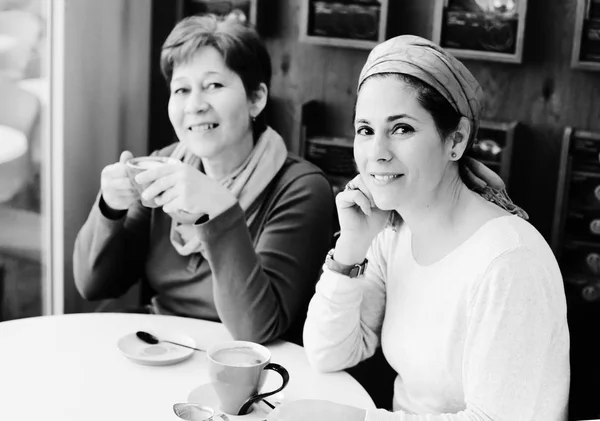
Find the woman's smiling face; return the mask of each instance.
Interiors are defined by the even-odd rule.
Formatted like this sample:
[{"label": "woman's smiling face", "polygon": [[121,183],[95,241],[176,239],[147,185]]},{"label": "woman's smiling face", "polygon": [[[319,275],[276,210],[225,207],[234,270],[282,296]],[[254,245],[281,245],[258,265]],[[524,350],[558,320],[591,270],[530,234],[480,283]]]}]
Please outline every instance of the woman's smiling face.
[{"label": "woman's smiling face", "polygon": [[253,102],[249,99],[240,76],[227,67],[221,53],[213,47],[207,46],[199,49],[197,53],[188,61],[175,66],[170,84],[171,93],[168,108],[170,120],[180,141],[184,142],[191,152],[203,158],[239,161],[239,152],[247,156],[248,148],[252,149],[253,142],[251,124],[251,115],[257,115]]},{"label": "woman's smiling face", "polygon": [[442,140],[431,114],[421,106],[417,99],[418,93],[414,88],[393,75],[369,77],[363,84],[357,97],[355,120],[354,156],[359,170],[378,207],[384,210],[398,210],[399,206],[414,204],[424,205],[434,197],[441,187],[442,181],[449,166],[449,143]]}]

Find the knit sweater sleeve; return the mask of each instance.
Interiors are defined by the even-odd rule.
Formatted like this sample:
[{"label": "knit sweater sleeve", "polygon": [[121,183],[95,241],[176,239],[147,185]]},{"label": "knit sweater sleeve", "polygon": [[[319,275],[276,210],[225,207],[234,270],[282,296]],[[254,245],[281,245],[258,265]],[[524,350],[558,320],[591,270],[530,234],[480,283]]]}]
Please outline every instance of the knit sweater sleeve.
[{"label": "knit sweater sleeve", "polygon": [[214,218],[197,226],[197,233],[201,243],[202,252],[209,263],[213,277],[213,293],[218,315],[234,338],[262,343],[277,339],[300,317],[313,292],[320,268],[331,242],[332,235],[333,197],[329,184],[321,173],[311,172],[296,178],[279,192],[276,202],[267,215],[263,230],[258,233],[253,243],[241,207],[237,204]]},{"label": "knit sweater sleeve", "polygon": [[144,267],[144,257],[147,251],[150,213],[150,209],[145,208],[139,203],[135,204],[127,211],[125,215],[116,219],[110,219],[103,211],[103,199],[99,194],[86,221],[80,230],[75,241],[73,261],[74,278],[77,289],[86,300],[96,300],[119,297],[127,291],[142,275]]},{"label": "knit sweater sleeve", "polygon": [[311,365],[322,371],[328,372],[342,370],[353,366],[373,355],[380,343],[381,330],[385,311],[386,297],[384,278],[386,264],[381,253],[381,233],[373,243],[367,254],[368,263],[366,271],[361,277],[351,278],[329,270],[325,267],[309,307],[307,319],[304,330],[304,346]]},{"label": "knit sweater sleeve", "polygon": [[[564,297],[560,292],[562,285],[549,271],[550,263],[546,264],[526,249],[519,248],[507,252],[494,261],[468,298],[468,323],[463,362],[463,379],[465,410],[452,414],[432,414],[414,415],[400,411],[393,413],[379,409],[367,410],[366,421],[474,421],[553,420],[564,419],[560,403],[565,402],[568,391],[568,338]],[[549,408],[556,408],[551,415],[547,412]]]}]

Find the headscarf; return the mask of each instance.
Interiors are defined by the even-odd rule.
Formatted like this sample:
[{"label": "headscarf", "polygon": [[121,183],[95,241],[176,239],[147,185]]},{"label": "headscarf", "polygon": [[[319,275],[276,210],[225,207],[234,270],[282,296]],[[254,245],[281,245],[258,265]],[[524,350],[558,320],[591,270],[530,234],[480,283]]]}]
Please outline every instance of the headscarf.
[{"label": "headscarf", "polygon": [[[402,35],[390,39],[376,46],[370,53],[359,77],[357,92],[368,77],[378,74],[405,74],[416,78],[430,86],[440,93],[460,115],[470,120],[472,129],[468,142],[468,146],[472,144],[476,138],[483,104],[483,92],[481,87],[470,71],[458,60],[435,43],[423,38],[412,35]],[[498,185],[498,176],[489,169],[481,173],[476,174],[483,183],[466,183],[470,188],[478,193],[487,200],[496,204],[510,213],[515,214],[523,218],[528,219],[526,212],[514,204],[507,194],[502,182]]]}]

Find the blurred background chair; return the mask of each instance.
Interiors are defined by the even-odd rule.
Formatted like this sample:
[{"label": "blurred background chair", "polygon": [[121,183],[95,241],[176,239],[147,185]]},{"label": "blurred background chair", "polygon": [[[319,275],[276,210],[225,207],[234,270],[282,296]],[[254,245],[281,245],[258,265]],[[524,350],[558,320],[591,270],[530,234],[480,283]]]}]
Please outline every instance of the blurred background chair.
[{"label": "blurred background chair", "polygon": [[38,128],[38,124],[41,110],[40,101],[35,95],[19,87],[12,82],[0,81],[0,133],[0,183],[0,202],[5,202],[9,200],[32,179],[33,173],[29,143]]},{"label": "blurred background chair", "polygon": [[[4,290],[7,269],[4,265],[5,256],[18,259],[25,259],[39,263],[41,259],[40,241],[41,221],[39,210],[33,209],[17,209],[9,203],[32,182],[34,175],[29,145],[30,140],[38,128],[38,124],[41,110],[40,103],[36,95],[19,87],[13,82],[5,80],[0,80],[0,291]],[[2,319],[4,300],[0,293],[0,320]]]},{"label": "blurred background chair", "polygon": [[36,15],[24,10],[5,10],[0,12],[0,77],[16,81],[24,78],[26,70],[31,61],[37,54],[38,42],[42,33],[42,23]]}]

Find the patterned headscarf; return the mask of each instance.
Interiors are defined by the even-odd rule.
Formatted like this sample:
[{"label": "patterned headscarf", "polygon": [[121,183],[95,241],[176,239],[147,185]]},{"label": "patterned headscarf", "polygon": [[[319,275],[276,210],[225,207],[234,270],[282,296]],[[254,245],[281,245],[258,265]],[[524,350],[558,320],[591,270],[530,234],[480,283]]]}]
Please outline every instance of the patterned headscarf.
[{"label": "patterned headscarf", "polygon": [[[483,103],[483,92],[481,87],[470,71],[458,60],[435,43],[421,37],[410,35],[403,35],[388,40],[376,46],[370,53],[360,74],[357,92],[368,77],[378,74],[405,74],[416,78],[430,86],[440,93],[460,115],[469,119],[472,123],[470,137],[468,141],[469,145],[475,140],[479,126]],[[490,180],[485,180],[485,174],[477,174],[486,185],[468,186],[485,198],[511,213],[527,219],[527,215],[524,210],[514,204],[506,193],[504,187],[498,188],[494,187],[497,182],[492,171],[488,169]]]}]

